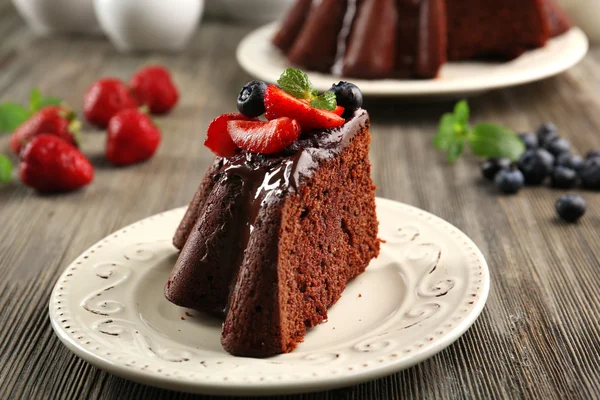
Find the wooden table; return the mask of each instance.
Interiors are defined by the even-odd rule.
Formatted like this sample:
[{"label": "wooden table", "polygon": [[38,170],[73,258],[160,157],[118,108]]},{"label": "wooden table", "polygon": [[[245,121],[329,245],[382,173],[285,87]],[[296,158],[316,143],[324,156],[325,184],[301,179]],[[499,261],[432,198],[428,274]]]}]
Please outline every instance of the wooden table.
[{"label": "wooden table", "polygon": [[[55,338],[46,313],[51,288],[66,265],[89,246],[116,229],[150,215],[188,203],[212,156],[203,146],[205,126],[215,115],[235,109],[235,98],[242,84],[249,79],[233,59],[237,42],[252,28],[205,21],[187,51],[177,56],[156,55],[123,56],[102,38],[36,38],[24,25],[7,0],[0,0],[0,101],[25,102],[32,86],[61,97],[80,111],[84,90],[99,76],[115,76],[125,79],[140,65],[153,62],[168,65],[183,93],[179,107],[170,115],[159,120],[165,137],[157,156],[143,165],[114,169],[103,160],[104,133],[87,128],[81,147],[97,167],[95,181],[87,189],[67,195],[41,196],[17,182],[0,188],[0,398],[53,399],[119,398],[124,399],[191,398],[187,395],[140,385],[103,372],[74,356]],[[401,373],[355,387],[286,399],[517,398],[599,398],[600,388],[600,193],[583,192],[589,211],[577,226],[560,223],[555,217],[554,202],[561,193],[544,187],[524,190],[517,197],[500,196],[481,180],[475,158],[467,157],[450,167],[431,144],[439,115],[452,107],[452,103],[407,103],[370,99],[367,103],[373,122],[372,158],[378,195],[420,207],[449,221],[467,233],[482,250],[491,268],[492,286],[487,306],[474,326],[452,346],[431,359]],[[559,77],[521,87],[493,92],[471,100],[474,119],[496,121],[519,130],[531,129],[544,120],[553,120],[580,153],[600,146],[600,49],[593,49],[581,64]],[[8,136],[1,136],[0,152],[8,153]]]}]

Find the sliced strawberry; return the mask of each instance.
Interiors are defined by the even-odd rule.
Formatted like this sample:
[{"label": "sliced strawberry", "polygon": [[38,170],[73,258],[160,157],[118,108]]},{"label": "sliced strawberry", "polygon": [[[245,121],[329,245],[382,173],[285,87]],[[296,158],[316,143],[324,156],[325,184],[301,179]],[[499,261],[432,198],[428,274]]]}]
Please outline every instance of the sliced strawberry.
[{"label": "sliced strawberry", "polygon": [[284,117],[288,117],[297,120],[302,128],[302,131],[306,132],[315,129],[328,129],[337,127],[344,124],[345,120],[336,113],[312,107],[305,101],[295,98],[274,85],[269,85],[265,93],[265,103],[266,111],[265,116],[269,119]]},{"label": "sliced strawberry", "polygon": [[283,117],[266,122],[260,121],[232,121],[228,122],[228,130],[232,140],[239,147],[249,152],[265,154],[271,154],[280,152],[297,140],[301,133],[301,128],[297,121],[286,117]]},{"label": "sliced strawberry", "polygon": [[204,144],[207,147],[215,154],[222,157],[230,157],[234,155],[238,147],[232,140],[227,129],[227,122],[236,120],[247,121],[257,121],[257,118],[250,118],[245,116],[240,113],[229,113],[227,114],[223,114],[214,119],[209,125],[206,138]]}]

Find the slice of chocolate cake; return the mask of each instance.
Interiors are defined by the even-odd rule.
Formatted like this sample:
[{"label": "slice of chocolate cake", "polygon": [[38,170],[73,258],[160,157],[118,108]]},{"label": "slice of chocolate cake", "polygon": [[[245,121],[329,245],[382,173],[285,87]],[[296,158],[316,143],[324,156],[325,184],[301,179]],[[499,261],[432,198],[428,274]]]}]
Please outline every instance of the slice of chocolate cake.
[{"label": "slice of chocolate cake", "polygon": [[[182,250],[165,288],[166,299],[178,305],[224,317],[222,343],[225,350],[237,356],[264,357],[292,351],[303,338],[307,329],[327,320],[327,309],[339,299],[347,283],[361,273],[379,252],[378,223],[376,219],[374,187],[370,177],[369,148],[370,138],[368,113],[359,107],[340,127],[313,130],[304,134],[284,149],[274,154],[263,154],[242,150],[229,157],[218,157],[203,180],[174,238],[174,245]],[[275,110],[267,105],[267,115]],[[250,122],[254,124],[270,124],[266,122]]]}]

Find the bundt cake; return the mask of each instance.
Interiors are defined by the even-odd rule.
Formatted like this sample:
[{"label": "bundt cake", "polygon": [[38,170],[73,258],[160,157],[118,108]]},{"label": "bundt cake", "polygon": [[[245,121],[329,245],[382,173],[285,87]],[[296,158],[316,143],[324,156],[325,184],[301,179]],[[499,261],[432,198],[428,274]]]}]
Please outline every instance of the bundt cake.
[{"label": "bundt cake", "polygon": [[[370,176],[369,149],[370,137],[368,112],[361,108],[351,109],[346,119],[340,117],[340,107],[332,106],[337,113],[312,107],[310,102],[294,98],[271,84],[263,97],[269,121],[245,120],[242,115],[226,114],[218,118],[209,126],[207,144],[216,154],[223,154],[230,136],[240,148],[226,156],[218,156],[204,177],[174,237],[174,244],[181,252],[165,288],[165,297],[175,304],[224,318],[221,342],[225,350],[236,356],[263,357],[292,351],[303,338],[307,329],[327,320],[327,309],[339,299],[347,283],[361,273],[379,252],[378,227],[375,211],[374,187]],[[319,120],[325,127],[306,131],[303,127],[309,121]],[[261,137],[259,141],[238,140],[240,131],[252,138]],[[289,145],[283,140],[291,131],[296,139]],[[277,124],[276,136],[269,136],[269,125]],[[259,84],[253,84],[253,92],[260,92]],[[223,125],[222,118],[230,121]]]},{"label": "bundt cake", "polygon": [[549,38],[565,32],[571,27],[570,22],[553,0],[505,0],[493,2],[482,2],[478,0],[298,0],[283,20],[273,40],[274,45],[285,53],[291,64],[317,71],[343,76],[366,79],[399,78],[434,78],[446,60],[461,60],[490,57],[509,60],[529,49],[543,46]]}]

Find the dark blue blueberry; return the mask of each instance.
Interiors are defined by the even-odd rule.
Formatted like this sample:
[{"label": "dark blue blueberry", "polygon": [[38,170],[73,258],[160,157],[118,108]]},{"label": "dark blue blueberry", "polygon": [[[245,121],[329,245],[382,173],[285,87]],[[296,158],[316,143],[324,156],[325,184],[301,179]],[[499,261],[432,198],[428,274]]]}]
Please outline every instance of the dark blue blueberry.
[{"label": "dark blue blueberry", "polygon": [[600,150],[590,150],[586,155],[586,159],[600,157]]},{"label": "dark blue blueberry", "polygon": [[552,173],[551,178],[551,184],[553,187],[567,189],[574,187],[577,183],[577,173],[575,170],[565,167],[561,166],[557,166]]},{"label": "dark blue blueberry", "polygon": [[563,138],[559,137],[555,137],[555,138],[545,142],[544,148],[556,157],[563,153],[567,153],[570,152],[570,142]]},{"label": "dark blue blueberry", "polygon": [[574,223],[581,218],[584,214],[586,210],[586,202],[581,196],[577,195],[569,194],[560,197],[556,202],[555,207],[558,214],[560,218],[568,222]]},{"label": "dark blue blueberry", "polygon": [[554,156],[544,149],[539,148],[525,151],[519,160],[518,165],[525,178],[526,183],[530,185],[539,185],[546,179],[553,169],[554,163]]},{"label": "dark blue blueberry", "polygon": [[499,190],[506,194],[515,194],[523,187],[525,182],[524,177],[520,170],[511,168],[507,168],[499,171],[496,175],[494,181]]},{"label": "dark blue blueberry", "polygon": [[328,91],[335,93],[337,105],[344,107],[344,112],[342,116],[346,118],[350,117],[356,109],[362,107],[363,101],[363,95],[359,88],[355,85],[341,80],[339,83],[333,85]]},{"label": "dark blue blueberry", "polygon": [[588,189],[596,190],[600,190],[600,157],[593,157],[586,160],[580,170],[579,175],[582,181],[583,186]]},{"label": "dark blue blueberry", "polygon": [[257,117],[265,113],[264,97],[267,86],[265,82],[253,80],[247,83],[242,89],[237,99],[237,107],[240,113],[248,117]]},{"label": "dark blue blueberry", "polygon": [[493,181],[496,175],[501,169],[505,169],[510,167],[511,161],[505,158],[497,159],[499,158],[490,158],[484,162],[481,166],[482,173],[485,179]]},{"label": "dark blue blueberry", "polygon": [[569,168],[574,170],[579,171],[583,165],[584,161],[582,157],[578,155],[574,155],[569,153],[562,153],[557,157],[556,162],[556,166],[561,166]]},{"label": "dark blue blueberry", "polygon": [[537,129],[536,133],[538,137],[538,141],[540,146],[545,146],[546,143],[558,136],[558,130],[553,123],[543,123]]},{"label": "dark blue blueberry", "polygon": [[519,133],[518,135],[521,140],[524,144],[527,150],[528,149],[533,149],[538,147],[539,145],[538,137],[536,134],[528,132],[523,132],[525,133]]}]

